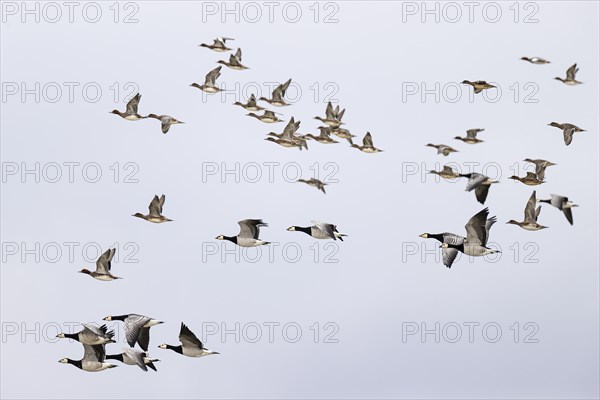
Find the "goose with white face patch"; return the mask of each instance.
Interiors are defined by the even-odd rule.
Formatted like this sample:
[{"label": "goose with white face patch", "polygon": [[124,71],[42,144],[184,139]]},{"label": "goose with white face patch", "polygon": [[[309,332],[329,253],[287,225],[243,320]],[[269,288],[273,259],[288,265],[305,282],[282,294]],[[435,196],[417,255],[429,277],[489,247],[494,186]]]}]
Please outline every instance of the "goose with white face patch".
[{"label": "goose with white face patch", "polygon": [[125,329],[126,339],[130,347],[134,347],[136,342],[137,342],[144,351],[148,351],[149,339],[149,331],[151,327],[162,323],[164,322],[146,316],[135,314],[125,314],[127,315],[107,316],[102,320],[109,321],[117,320],[125,322]]},{"label": "goose with white face patch", "polygon": [[349,236],[338,232],[336,225],[328,223],[316,221],[310,221],[313,225],[309,227],[290,226],[287,230],[290,231],[294,231],[303,232],[316,239],[330,239],[343,241],[343,237]]},{"label": "goose with white face patch", "polygon": [[246,219],[238,222],[240,229],[239,235],[231,237],[223,235],[219,235],[214,239],[221,240],[227,240],[241,247],[253,247],[270,244],[270,242],[263,241],[259,239],[260,227],[266,227],[269,225],[261,220],[263,219]]},{"label": "goose with white face patch", "polygon": [[448,243],[444,243],[439,247],[444,248],[453,248],[467,255],[477,257],[498,253],[501,251],[486,247],[489,237],[491,226],[497,221],[495,216],[488,219],[489,209],[485,208],[471,218],[465,226],[467,234],[466,238],[463,243],[458,244]]},{"label": "goose with white face patch", "polygon": [[192,357],[196,358],[211,355],[220,354],[219,352],[208,350],[210,349],[205,348],[203,344],[189,328],[182,322],[179,337],[181,345],[177,346],[170,345],[165,343],[158,346],[159,348],[172,350],[187,357]]},{"label": "goose with white face patch", "polygon": [[147,356],[147,353],[143,352],[130,348],[122,348],[123,352],[119,354],[110,355],[106,355],[106,359],[112,359],[117,360],[127,365],[136,365],[140,367],[143,371],[147,371],[148,367],[155,371],[157,371],[156,367],[153,362],[159,362],[160,360],[151,358]]},{"label": "goose with white face patch", "polygon": [[107,326],[105,325],[98,327],[88,324],[81,324],[85,327],[82,331],[75,333],[70,334],[60,333],[55,337],[60,338],[66,338],[70,339],[75,340],[83,344],[92,345],[100,345],[108,343],[115,343],[115,339],[113,341],[114,333],[115,332],[107,330]]},{"label": "goose with white face patch", "polygon": [[87,372],[97,372],[116,367],[117,365],[110,364],[105,362],[105,345],[94,345],[94,346],[83,344],[84,352],[84,357],[80,360],[73,360],[69,358],[63,358],[58,361],[59,363],[70,364],[78,368]]},{"label": "goose with white face patch", "polygon": [[550,204],[563,212],[566,218],[571,225],[573,225],[573,221],[572,208],[575,207],[580,207],[571,201],[569,201],[568,197],[559,195],[551,194],[551,199],[542,199],[538,200],[538,202]]}]

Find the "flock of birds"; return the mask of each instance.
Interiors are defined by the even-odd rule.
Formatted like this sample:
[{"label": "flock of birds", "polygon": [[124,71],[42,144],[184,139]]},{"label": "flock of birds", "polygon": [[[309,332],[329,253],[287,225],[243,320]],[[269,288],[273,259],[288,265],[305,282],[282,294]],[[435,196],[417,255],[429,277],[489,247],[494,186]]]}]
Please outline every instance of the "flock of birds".
[{"label": "flock of birds", "polygon": [[[490,210],[486,207],[470,219],[465,226],[466,232],[466,237],[454,233],[446,232],[437,234],[425,233],[418,235],[423,238],[431,238],[441,242],[443,264],[450,269],[459,251],[470,256],[478,257],[501,252],[498,250],[487,247],[491,227],[498,220],[495,216],[488,218]],[[569,223],[573,225],[572,208],[579,207],[566,196],[551,194],[551,198],[537,200],[535,189],[526,203],[523,221],[509,220],[506,224],[513,224],[529,231],[538,231],[548,227],[537,222],[542,208],[538,203],[544,203],[549,204],[562,211]],[[446,164],[441,171],[428,171],[447,180],[461,178],[468,178],[466,191],[475,191],[476,200],[483,205],[487,198],[490,186],[498,181],[479,173],[460,174]],[[529,186],[536,186],[545,183],[545,169],[556,164],[546,160],[528,158],[523,161],[533,164],[536,172],[528,172],[522,177],[514,176],[508,177]],[[567,146],[571,144],[574,133],[586,131],[573,124],[552,122],[548,125],[562,130],[564,142]],[[455,139],[471,145],[484,142],[476,136],[485,129],[469,129],[464,137],[456,136]],[[576,80],[575,76],[579,69],[574,63],[566,72],[566,78],[555,77],[566,85],[573,86],[583,83]],[[471,82],[465,79],[462,83],[472,86],[475,94],[496,87],[483,80]],[[438,154],[445,156],[459,151],[448,145],[430,143],[425,146],[435,148]],[[521,59],[537,65],[548,64],[551,62],[539,57],[522,57]]]},{"label": "flock of birds", "polygon": [[[156,371],[155,363],[160,360],[148,356],[149,336],[150,327],[164,323],[151,317],[135,314],[107,316],[104,321],[123,321],[128,347],[123,348],[121,353],[106,355],[106,345],[113,343],[114,331],[108,331],[106,324],[99,327],[83,323],[84,330],[71,334],[61,333],[56,337],[72,339],[82,343],[84,350],[83,359],[77,360],[62,358],[59,362],[73,365],[85,371],[92,372],[102,371],[117,366],[105,360],[117,360],[127,365],[136,365],[146,372],[149,368]],[[353,143],[350,131],[341,127],[345,109],[340,110],[339,106],[334,107],[329,101],[325,111],[325,117],[314,117],[326,125],[319,127],[319,135],[308,134],[302,135],[297,134],[301,122],[291,117],[282,133],[269,132],[266,140],[288,148],[308,149],[307,141],[311,140],[323,144],[338,143],[331,135],[348,140],[351,147],[366,153],[375,153],[383,151],[374,146],[371,134],[367,131],[361,145]],[[253,247],[271,244],[259,238],[260,228],[268,226],[262,219],[246,219],[238,222],[241,231],[235,236],[218,235],[215,239],[229,241],[240,247]],[[205,348],[203,344],[182,321],[179,336],[180,345],[160,344],[159,348],[172,350],[187,357],[200,357],[219,353]],[[127,104],[124,112],[117,110],[110,111],[128,121],[137,121],[149,118],[161,121],[161,130],[165,135],[173,125],[185,123],[169,115],[149,114],[145,117],[138,112],[141,96],[138,92]],[[210,94],[218,93],[223,90],[216,83],[221,74],[222,64],[234,70],[244,70],[249,68],[242,64],[242,53],[239,47],[234,54],[230,54],[229,61],[216,61],[221,65],[208,73],[203,84],[193,83],[189,85]],[[310,227],[291,226],[286,230],[305,233],[315,239],[328,240],[343,240],[347,235],[339,232],[336,225],[312,220]],[[94,272],[85,268],[79,271],[101,281],[113,281],[121,278],[112,274],[111,265],[116,249],[110,247],[98,258]],[[246,103],[233,103],[251,112],[247,116],[253,117],[264,123],[272,123],[283,122],[276,113],[257,104],[256,96],[252,94]],[[154,195],[148,207],[148,214],[136,213],[131,215],[155,224],[173,221],[162,213],[166,197]],[[263,101],[273,106],[282,107],[291,105],[285,100],[286,91],[291,83],[290,79],[274,89],[270,98],[260,97],[257,101]],[[218,52],[226,52],[232,50],[226,46],[226,42],[234,39],[218,37],[209,45],[204,43],[199,46]],[[325,193],[325,183],[315,178],[297,180]],[[141,350],[134,349],[137,342]],[[263,111],[260,115],[253,113]]]}]

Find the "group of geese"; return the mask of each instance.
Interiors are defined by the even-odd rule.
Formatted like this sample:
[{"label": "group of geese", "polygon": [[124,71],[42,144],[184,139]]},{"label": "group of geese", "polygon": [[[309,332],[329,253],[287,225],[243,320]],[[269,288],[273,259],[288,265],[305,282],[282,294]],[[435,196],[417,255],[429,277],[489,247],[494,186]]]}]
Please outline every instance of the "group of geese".
[{"label": "group of geese", "polygon": [[[435,239],[441,242],[443,264],[450,269],[459,252],[476,257],[501,252],[487,247],[490,229],[497,220],[495,216],[488,219],[489,209],[486,207],[470,219],[465,226],[466,232],[466,237],[447,232],[437,234],[423,233],[419,237]],[[537,222],[542,208],[538,203],[544,203],[549,204],[562,211],[569,223],[573,225],[572,208],[577,207],[568,197],[552,194],[550,199],[537,199],[535,189],[525,205],[523,221],[509,220],[506,224],[513,224],[529,231],[538,231],[548,227]],[[476,200],[483,205],[487,198],[490,186],[498,181],[479,173],[460,174],[446,164],[441,171],[432,170],[428,172],[437,175],[447,180],[459,178],[468,178],[466,191],[475,191]],[[545,169],[556,164],[546,160],[528,158],[523,161],[535,165],[535,172],[527,172],[525,176],[519,177],[514,175],[509,178],[530,186],[535,186],[545,183]],[[562,129],[565,145],[571,145],[574,133],[586,131],[573,124],[552,122],[547,125]],[[468,144],[478,144],[484,142],[476,136],[485,129],[468,129],[465,137],[458,136],[454,138]],[[576,80],[574,75],[579,71],[576,63],[567,70],[565,79],[557,77],[555,79],[571,86],[583,83]],[[475,95],[494,86],[484,81],[477,81],[473,82],[466,80],[461,83],[473,86]],[[445,156],[458,151],[450,146],[443,144],[429,144],[425,146],[435,148],[438,154]],[[534,64],[548,64],[551,62],[539,57],[522,57],[521,59]]]},{"label": "group of geese", "polygon": [[[123,347],[121,353],[106,355],[106,344],[116,343],[113,331],[109,331],[105,324],[99,327],[89,324],[82,324],[84,329],[76,333],[60,333],[55,337],[76,340],[83,345],[84,353],[80,360],[65,358],[60,359],[59,363],[70,364],[87,372],[97,372],[116,367],[117,365],[109,363],[105,360],[117,360],[126,365],[136,365],[144,371],[150,369],[157,371],[155,363],[161,360],[151,358],[148,354],[148,349],[150,337],[150,327],[164,323],[151,317],[135,314],[111,316],[104,317],[104,321],[124,321],[126,338],[129,347]],[[221,353],[207,349],[191,330],[182,322],[180,327],[179,340],[181,344],[176,346],[163,343],[157,347],[163,349],[168,349],[185,356],[192,357],[201,357]],[[133,348],[137,342],[141,350]]]}]

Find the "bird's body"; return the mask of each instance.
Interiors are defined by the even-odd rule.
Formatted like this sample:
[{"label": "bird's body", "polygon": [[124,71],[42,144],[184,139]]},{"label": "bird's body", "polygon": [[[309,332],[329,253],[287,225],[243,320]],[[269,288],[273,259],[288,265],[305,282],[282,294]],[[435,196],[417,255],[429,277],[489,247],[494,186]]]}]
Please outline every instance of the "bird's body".
[{"label": "bird's body", "polygon": [[151,118],[159,120],[161,123],[161,130],[163,134],[166,134],[169,130],[171,126],[171,125],[180,124],[184,124],[184,122],[177,120],[177,119],[167,115],[163,115],[149,114],[146,118]]},{"label": "bird's body", "polygon": [[92,325],[86,324],[81,324],[84,326],[83,330],[77,333],[70,334],[60,333],[55,337],[60,338],[67,338],[78,341],[83,344],[94,346],[95,345],[103,345],[109,343],[115,343],[115,339],[113,341],[114,333],[112,330],[108,332],[106,325],[103,325],[98,328]]},{"label": "bird's body", "polygon": [[581,84],[584,82],[577,81],[575,78],[576,74],[579,70],[576,63],[567,69],[566,74],[566,78],[564,79],[559,77],[555,77],[555,79],[560,81],[567,85],[572,86]]},{"label": "bird's body", "polygon": [[216,80],[220,77],[221,73],[220,73],[222,66],[220,66],[208,72],[205,78],[205,83],[201,85],[195,82],[190,85],[191,86],[199,89],[206,93],[210,94],[214,94],[222,91],[222,89],[216,85]]},{"label": "bird's body", "polygon": [[534,164],[536,168],[535,173],[535,174],[539,180],[543,181],[545,177],[545,171],[547,167],[558,165],[554,163],[546,160],[540,159],[532,159],[528,158],[523,161]]},{"label": "bird's body", "polygon": [[321,127],[317,128],[320,130],[320,135],[316,136],[311,134],[304,135],[308,138],[314,140],[319,143],[324,144],[329,144],[338,143],[335,139],[331,138],[330,134],[331,132],[331,128],[327,127]]},{"label": "bird's body", "polygon": [[211,49],[212,50],[218,52],[225,52],[231,50],[233,50],[226,46],[226,41],[229,40],[235,40],[231,38],[217,37],[219,38],[214,39],[212,45],[208,45],[203,43],[199,45],[199,46]]},{"label": "bird's body", "polygon": [[84,357],[80,360],[74,360],[67,358],[63,358],[58,362],[66,364],[70,364],[86,372],[97,372],[118,366],[111,364],[105,362],[105,344],[97,345],[93,345],[83,344],[84,352]]},{"label": "bird's body", "polygon": [[373,143],[372,137],[370,133],[371,132],[367,132],[364,137],[363,140],[363,144],[362,146],[355,144],[350,140],[352,149],[353,148],[355,148],[363,152],[368,153],[375,153],[382,152],[383,150],[376,148]]},{"label": "bird's body", "polygon": [[536,173],[532,172],[527,172],[526,176],[522,177],[519,177],[514,175],[508,178],[514,180],[519,181],[524,184],[530,186],[536,186],[545,183]]},{"label": "bird's body", "polygon": [[283,120],[282,120],[277,117],[275,112],[268,110],[264,110],[264,111],[263,115],[258,115],[252,112],[247,114],[247,116],[250,116],[255,118],[262,122],[267,123],[272,123],[283,122]]},{"label": "bird's body", "polygon": [[447,156],[452,153],[454,152],[458,152],[458,151],[447,145],[441,144],[432,144],[430,143],[425,146],[427,147],[432,147],[437,149],[437,154],[442,154],[443,156]]},{"label": "bird's body", "polygon": [[428,173],[437,175],[445,179],[450,179],[459,178],[460,174],[454,171],[451,167],[446,165],[441,171],[430,170]]},{"label": "bird's body", "polygon": [[96,263],[96,271],[91,271],[85,268],[78,272],[86,274],[98,280],[103,281],[110,281],[123,278],[112,275],[111,270],[111,263],[115,253],[117,249],[109,249],[99,257]]},{"label": "bird's body", "polygon": [[482,80],[476,81],[474,81],[465,80],[460,83],[465,84],[472,86],[474,90],[474,93],[477,94],[487,89],[493,88],[497,87]]},{"label": "bird's body", "polygon": [[534,190],[527,203],[524,212],[524,220],[520,222],[513,220],[508,221],[507,224],[512,224],[517,225],[523,229],[530,231],[537,231],[548,227],[542,225],[537,222],[537,220],[541,211],[541,205],[536,210],[536,191]]},{"label": "bird's body", "polygon": [[573,221],[572,208],[579,206],[571,201],[569,201],[568,197],[552,194],[551,195],[551,199],[540,199],[539,202],[544,203],[550,204],[555,207],[562,211],[569,223],[573,226]]},{"label": "bird's body", "polygon": [[551,63],[548,61],[542,58],[538,57],[534,57],[528,58],[530,57],[522,57],[521,60],[524,60],[529,62],[533,64],[538,64],[538,65]]},{"label": "bird's body", "polygon": [[247,102],[248,103],[235,102],[234,105],[240,106],[249,111],[259,111],[264,110],[264,107],[262,107],[258,105],[257,104],[256,98],[254,94],[252,94]]},{"label": "bird's body", "polygon": [[340,111],[337,105],[335,111],[330,101],[326,108],[326,116],[327,117],[323,118],[319,116],[314,117],[314,118],[324,123],[332,128],[338,128],[342,124],[341,120],[346,109]]},{"label": "bird's body", "polygon": [[[430,238],[438,240],[442,244],[444,243],[456,245],[460,245],[463,244],[466,238],[462,236],[453,233],[445,232],[444,233],[436,234],[424,233],[418,236],[422,238]],[[442,258],[443,264],[450,269],[459,251],[458,249],[450,247],[442,248]]]},{"label": "bird's body", "polygon": [[149,214],[145,215],[141,213],[137,213],[132,216],[144,219],[149,222],[156,223],[170,222],[172,220],[162,215],[163,206],[166,198],[164,194],[159,198],[156,194],[153,199],[149,205]]},{"label": "bird's body", "polygon": [[303,179],[300,179],[296,182],[300,182],[316,188],[326,194],[325,188],[324,188],[327,184],[317,179],[313,178],[307,180]]},{"label": "bird's body", "polygon": [[468,136],[464,137],[456,136],[455,139],[463,141],[464,143],[471,144],[475,144],[483,142],[483,140],[481,140],[476,137],[478,133],[484,131],[484,129],[471,129],[466,131],[467,135]]},{"label": "bird's body", "polygon": [[260,97],[259,100],[268,102],[269,104],[280,107],[291,105],[285,101],[284,98],[286,92],[291,83],[291,79],[288,79],[285,83],[281,84],[274,89],[272,93],[272,97],[270,98]]},{"label": "bird's body", "polygon": [[130,347],[134,347],[136,341],[144,351],[148,351],[149,339],[149,331],[151,327],[163,323],[163,322],[150,317],[136,314],[125,314],[127,315],[108,316],[103,319],[107,321],[119,320],[124,322],[125,328],[126,339]]},{"label": "bird's body", "polygon": [[479,173],[469,173],[467,174],[459,174],[460,177],[468,178],[467,186],[465,190],[469,192],[475,190],[476,199],[482,204],[486,203],[485,202],[491,185],[499,182]]},{"label": "bird's body", "polygon": [[287,230],[290,231],[298,231],[303,232],[307,234],[316,239],[328,239],[339,240],[343,241],[343,237],[348,236],[339,232],[336,225],[322,222],[314,221],[310,221],[313,225],[309,227],[290,226]]},{"label": "bird's body", "polygon": [[260,227],[267,227],[268,225],[261,220],[263,219],[247,219],[238,222],[240,229],[238,236],[229,237],[224,235],[220,235],[215,238],[218,240],[227,240],[241,247],[253,247],[270,244],[270,243],[259,239]]},{"label": "bird's body", "polygon": [[106,359],[114,359],[119,361],[127,365],[136,365],[140,367],[143,371],[147,371],[148,367],[157,372],[157,370],[153,362],[157,362],[161,360],[148,357],[146,353],[130,348],[122,348],[123,352],[119,354],[110,355],[106,355]]},{"label": "bird's body", "polygon": [[477,257],[500,252],[499,250],[491,249],[486,246],[489,238],[489,232],[491,227],[496,221],[496,217],[487,218],[489,213],[488,208],[485,208],[471,218],[465,226],[467,233],[466,239],[461,244],[448,243],[444,242],[441,247],[444,248],[453,248],[467,255]]},{"label": "bird's body", "polygon": [[244,70],[249,68],[241,64],[242,56],[241,50],[239,47],[234,55],[230,55],[229,62],[224,61],[219,59],[218,63],[226,66],[232,69],[237,70]]},{"label": "bird's body", "polygon": [[182,322],[179,337],[181,345],[177,346],[162,344],[158,346],[159,348],[172,350],[185,356],[197,358],[210,355],[221,354],[218,352],[207,349],[191,330]]},{"label": "bird's body", "polygon": [[138,113],[138,106],[141,99],[141,94],[138,93],[127,103],[125,112],[121,112],[115,109],[110,112],[110,113],[118,115],[127,120],[131,121],[135,121],[146,118],[148,117],[143,116]]},{"label": "bird's body", "polygon": [[573,138],[573,134],[579,132],[584,132],[585,130],[573,124],[569,123],[562,123],[552,122],[547,125],[550,126],[555,127],[563,131],[563,136],[564,142],[567,146],[571,144]]}]

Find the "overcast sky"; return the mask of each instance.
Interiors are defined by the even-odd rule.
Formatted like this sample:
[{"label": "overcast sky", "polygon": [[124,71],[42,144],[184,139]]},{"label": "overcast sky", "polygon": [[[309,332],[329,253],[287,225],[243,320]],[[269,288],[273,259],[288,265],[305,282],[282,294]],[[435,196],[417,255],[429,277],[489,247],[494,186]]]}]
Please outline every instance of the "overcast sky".
[{"label": "overcast sky", "polygon": [[[27,3],[34,14],[25,13],[21,2],[2,2],[1,48],[2,96],[1,141],[2,175],[1,210],[2,221],[1,316],[2,324],[1,393],[4,398],[597,398],[599,394],[599,213],[598,209],[599,7],[597,2],[480,3],[470,11],[464,3],[427,3],[434,14],[424,14],[423,3],[365,2],[277,3],[270,21],[268,3],[227,3],[215,3],[153,1],[98,5],[79,2],[69,18],[69,7]],[[166,322],[151,329],[150,354],[160,360],[157,373],[114,362],[120,367],[93,375],[56,362],[62,357],[81,358],[82,345],[54,338],[58,331],[78,330],[77,322],[101,323],[104,316],[139,312]],[[287,95],[294,105],[274,110],[302,122],[299,133],[316,133],[328,99],[345,108],[344,125],[360,140],[368,130],[382,153],[365,155],[342,141],[331,146],[308,142],[309,151],[287,149],[262,140],[269,131],[281,132],[285,124],[263,124],[231,104],[254,93],[268,97],[273,83],[293,79]],[[418,234],[450,231],[463,235],[466,221],[483,208],[464,188],[466,181],[444,182],[424,173],[447,164],[499,178],[485,204],[498,219],[490,234],[490,246],[503,250],[495,259],[461,257],[450,270],[441,265],[437,241],[420,239]],[[521,218],[532,188],[506,178],[525,174],[527,156],[557,163],[546,171],[546,183],[535,188],[539,199],[562,193],[578,204],[571,227],[559,210],[544,205],[539,222],[551,228],[533,233],[504,222]],[[209,97],[191,86],[229,56],[197,46],[219,36],[236,38],[227,45],[242,49],[246,72],[223,68],[218,82],[233,92]],[[234,246],[213,239],[219,234],[236,235],[239,219],[261,218],[269,224],[260,237],[275,243],[258,254],[252,250],[235,259]],[[163,342],[176,345],[182,320],[218,355],[194,360],[156,347]],[[185,122],[163,135],[157,120],[130,122],[108,113],[115,108],[125,111],[125,103],[139,89],[141,114],[168,114]],[[104,283],[75,272],[93,267],[97,252],[115,244],[118,250],[112,273],[125,279]],[[291,225],[308,226],[313,219],[335,223],[348,238],[331,244],[285,229]],[[157,226],[130,215],[145,211],[154,194],[166,194],[164,214],[175,221]],[[585,129],[566,147],[559,130],[546,125],[552,121],[573,123]],[[577,61],[581,86],[569,87],[553,79]],[[500,89],[473,96],[464,79],[493,81]],[[468,145],[452,138],[471,128],[485,128],[480,145]],[[293,180],[316,174],[328,183],[326,195]],[[453,145],[460,152],[442,158],[426,143]],[[121,323],[110,323],[121,342],[107,347],[107,353],[118,353],[125,344]],[[519,59],[523,56],[542,56],[552,63],[535,66]]]}]

